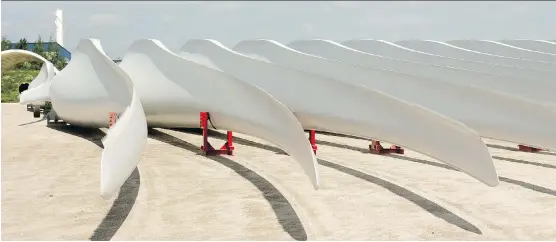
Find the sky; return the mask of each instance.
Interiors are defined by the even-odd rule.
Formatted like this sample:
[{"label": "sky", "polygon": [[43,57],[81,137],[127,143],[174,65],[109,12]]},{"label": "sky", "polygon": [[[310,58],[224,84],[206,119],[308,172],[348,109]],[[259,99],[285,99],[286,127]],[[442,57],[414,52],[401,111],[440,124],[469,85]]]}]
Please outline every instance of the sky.
[{"label": "sky", "polygon": [[447,40],[460,39],[545,39],[556,40],[556,1],[531,2],[501,1],[490,2],[484,1],[465,2],[461,1],[441,2],[380,1],[349,2],[327,1],[289,2],[267,1],[233,2],[202,1],[182,2],[75,2],[41,2],[1,1],[1,34],[14,42],[24,37],[33,42],[39,34],[45,39],[54,35],[54,13],[57,8],[63,9],[64,31],[64,46],[72,52],[81,38],[95,38],[100,40],[104,50],[112,58],[122,57],[133,41],[146,38],[158,39],[171,50],[176,51],[190,39],[201,38],[215,39],[231,48],[242,39],[271,39],[287,44],[292,41],[302,39],[327,39],[337,41],[366,38],[390,40],[421,39]]}]

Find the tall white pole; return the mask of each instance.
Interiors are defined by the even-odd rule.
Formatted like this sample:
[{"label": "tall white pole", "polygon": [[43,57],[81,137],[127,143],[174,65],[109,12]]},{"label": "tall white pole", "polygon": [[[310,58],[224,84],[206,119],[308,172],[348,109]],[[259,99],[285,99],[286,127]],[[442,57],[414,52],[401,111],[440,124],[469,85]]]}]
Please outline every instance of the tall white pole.
[{"label": "tall white pole", "polygon": [[56,36],[56,42],[61,46],[63,46],[63,22],[62,11],[61,9],[57,9],[55,15]]}]

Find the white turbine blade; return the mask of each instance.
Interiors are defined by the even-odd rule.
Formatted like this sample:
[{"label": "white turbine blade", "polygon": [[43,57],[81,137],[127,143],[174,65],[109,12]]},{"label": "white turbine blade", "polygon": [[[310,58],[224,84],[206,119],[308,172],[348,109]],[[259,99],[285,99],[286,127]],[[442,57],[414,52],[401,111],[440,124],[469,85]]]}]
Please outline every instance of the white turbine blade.
[{"label": "white turbine blade", "polygon": [[[154,125],[170,127],[175,126],[194,126],[199,127],[199,111],[206,111],[210,113],[212,124],[219,129],[230,130],[250,135],[264,139],[277,145],[283,149],[298,162],[309,177],[316,189],[319,183],[316,159],[302,127],[293,114],[281,103],[259,88],[236,79],[224,73],[199,64],[194,60],[181,57],[169,51],[163,44],[156,40],[138,40],[132,44],[119,66],[127,72],[135,84],[140,98],[145,108],[147,119],[155,121]],[[189,117],[198,117],[193,124]],[[165,118],[160,118],[160,112],[165,113]],[[168,105],[181,107],[169,109]]]},{"label": "white turbine blade", "polygon": [[104,147],[101,159],[101,175],[100,194],[104,199],[108,199],[116,193],[133,171],[138,163],[147,140],[147,128],[146,121],[140,101],[135,93],[133,84],[129,78],[104,52],[98,40],[94,39],[83,39],[79,43],[72,56],[72,60],[63,70],[58,73],[51,83],[50,93],[53,108],[61,119],[72,125],[99,128],[108,127],[109,112],[121,113],[121,117],[102,140]]},{"label": "white turbine blade", "polygon": [[[386,137],[382,140],[401,145],[438,159],[457,168],[488,185],[493,186],[498,185],[498,180],[492,159],[487,148],[476,132],[470,129],[461,123],[420,106],[400,101],[396,102],[382,102],[377,100],[377,102],[367,104],[389,109],[393,115],[388,129],[376,129],[374,134],[368,134],[377,137]],[[395,73],[378,71],[374,72],[365,68],[306,54],[287,47],[275,41],[263,40],[242,41],[233,49],[241,53],[252,54],[263,57],[275,63],[344,81],[353,85],[362,85],[388,93],[395,93],[398,98],[403,99],[422,96],[422,93],[429,93],[425,96],[437,97],[431,91],[440,92],[443,87],[442,83],[417,82],[410,76]],[[334,105],[337,99],[331,98],[325,101],[324,105]],[[367,113],[368,119],[381,118],[371,113]],[[413,113],[410,117],[402,115],[404,113]],[[439,100],[425,100],[433,103]],[[361,110],[352,110],[354,114]],[[448,97],[445,101],[454,97]],[[401,81],[405,85],[400,85]]]}]

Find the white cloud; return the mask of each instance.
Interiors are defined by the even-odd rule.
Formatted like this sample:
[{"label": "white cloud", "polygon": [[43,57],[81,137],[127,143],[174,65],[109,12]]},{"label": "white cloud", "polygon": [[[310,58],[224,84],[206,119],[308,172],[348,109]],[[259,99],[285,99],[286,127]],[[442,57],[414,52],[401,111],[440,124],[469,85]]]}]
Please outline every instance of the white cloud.
[{"label": "white cloud", "polygon": [[116,25],[125,25],[129,24],[129,21],[124,17],[120,15],[110,14],[95,14],[88,18],[88,20],[89,24],[95,26]]}]

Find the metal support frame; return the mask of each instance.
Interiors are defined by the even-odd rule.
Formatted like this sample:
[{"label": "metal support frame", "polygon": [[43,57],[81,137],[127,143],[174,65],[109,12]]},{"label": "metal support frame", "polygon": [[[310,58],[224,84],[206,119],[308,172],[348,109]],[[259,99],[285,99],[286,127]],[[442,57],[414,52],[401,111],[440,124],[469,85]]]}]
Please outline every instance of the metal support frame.
[{"label": "metal support frame", "polygon": [[200,112],[200,124],[202,131],[203,139],[203,143],[201,149],[206,156],[213,155],[222,155],[224,154],[229,155],[233,155],[234,148],[233,143],[233,136],[232,131],[227,131],[227,141],[221,148],[217,150],[212,146],[208,140],[208,122],[210,118],[210,114],[207,112]]},{"label": "metal support frame", "polygon": [[372,140],[370,145],[369,146],[370,152],[373,154],[379,154],[377,155],[384,154],[389,154],[393,153],[398,154],[404,154],[404,149],[399,146],[395,145],[393,145],[389,148],[384,148],[380,143],[380,141]]},{"label": "metal support frame", "polygon": [[118,117],[118,116],[116,112],[109,112],[109,121],[108,125],[110,129],[116,122]]},{"label": "metal support frame", "polygon": [[317,151],[318,147],[317,149],[316,140],[316,131],[314,130],[309,130],[309,140],[313,151],[316,156]]},{"label": "metal support frame", "polygon": [[543,149],[532,147],[524,145],[518,145],[518,150],[524,152],[537,153],[535,152],[543,151]]}]

